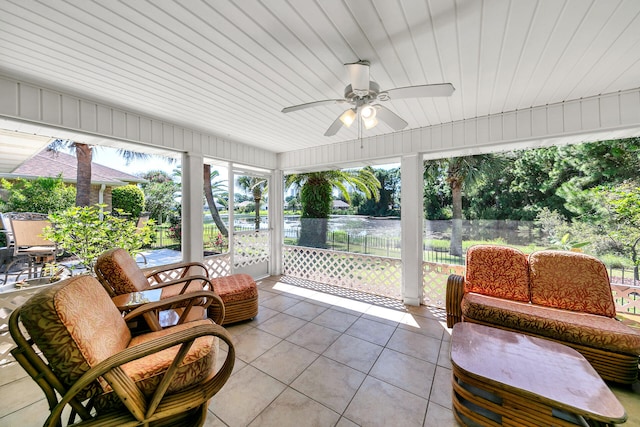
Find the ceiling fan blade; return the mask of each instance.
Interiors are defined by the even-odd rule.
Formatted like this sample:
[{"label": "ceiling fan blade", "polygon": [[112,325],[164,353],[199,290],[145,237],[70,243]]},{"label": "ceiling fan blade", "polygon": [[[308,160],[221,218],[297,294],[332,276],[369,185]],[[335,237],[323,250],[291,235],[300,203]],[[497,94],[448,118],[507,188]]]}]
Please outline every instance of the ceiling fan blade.
[{"label": "ceiling fan blade", "polygon": [[377,112],[376,117],[381,120],[387,124],[396,131],[401,130],[408,126],[408,123],[392,111],[381,105],[375,105]]},{"label": "ceiling fan blade", "polygon": [[325,136],[333,136],[340,130],[343,125],[342,121],[340,119],[343,113],[341,113],[338,117],[331,125],[327,130],[324,135]]},{"label": "ceiling fan blade", "polygon": [[352,89],[355,93],[356,90],[363,91],[369,91],[369,61],[360,61],[358,62],[349,64],[345,64],[348,71]]},{"label": "ceiling fan blade", "polygon": [[329,100],[316,101],[308,103],[287,107],[283,108],[281,112],[283,113],[287,113],[303,109],[310,108],[322,105],[331,104],[339,104],[347,102],[345,99],[327,99]]},{"label": "ceiling fan blade", "polygon": [[380,95],[386,94],[386,97],[391,100],[407,98],[434,97],[451,96],[455,90],[452,84],[448,83],[443,83],[441,84],[434,84],[413,86],[391,89],[381,93]]}]

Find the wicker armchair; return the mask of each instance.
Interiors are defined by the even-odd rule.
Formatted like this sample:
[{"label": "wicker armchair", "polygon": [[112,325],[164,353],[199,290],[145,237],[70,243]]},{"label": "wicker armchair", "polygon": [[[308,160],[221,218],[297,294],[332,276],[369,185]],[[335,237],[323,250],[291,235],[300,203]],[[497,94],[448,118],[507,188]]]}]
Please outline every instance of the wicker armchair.
[{"label": "wicker armchair", "polygon": [[[105,252],[98,257],[95,266],[96,275],[107,291],[112,297],[121,294],[152,289],[162,288],[162,298],[202,289],[212,290],[219,295],[225,306],[225,317],[221,324],[225,325],[253,318],[258,314],[258,292],[256,282],[248,274],[235,274],[210,279],[205,265],[196,262],[178,263],[140,269],[134,259],[123,249],[117,248]],[[220,316],[219,305],[213,304],[208,311],[209,318],[215,319]]]},{"label": "wicker armchair", "polygon": [[[231,374],[234,365],[235,353],[231,338],[225,329],[208,319],[200,320],[134,337],[127,328],[126,319],[191,296],[183,295],[154,304],[147,304],[123,318],[98,281],[90,276],[84,275],[67,279],[36,294],[12,313],[9,323],[10,332],[17,346],[11,353],[45,393],[51,411],[44,426],[73,425],[129,426],[178,425],[201,426],[205,421],[209,399],[221,389]],[[216,371],[216,363],[219,339],[225,342],[228,350],[222,367]],[[197,298],[218,299],[212,292],[202,291],[196,294]],[[68,422],[63,424],[62,413],[69,405],[71,409]]]}]

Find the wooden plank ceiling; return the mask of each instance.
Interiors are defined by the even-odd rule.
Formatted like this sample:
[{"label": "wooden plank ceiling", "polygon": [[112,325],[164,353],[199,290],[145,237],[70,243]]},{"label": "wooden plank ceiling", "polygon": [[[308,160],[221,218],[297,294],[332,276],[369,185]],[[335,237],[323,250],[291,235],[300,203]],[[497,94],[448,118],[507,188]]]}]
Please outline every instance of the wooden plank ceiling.
[{"label": "wooden plank ceiling", "polygon": [[[299,0],[167,0],[159,1],[73,0],[65,1],[1,0],[0,5],[0,74],[38,84],[276,152],[284,152],[355,139],[356,127],[341,129],[335,137],[322,135],[344,108],[337,104],[283,114],[282,107],[318,100],[342,97],[349,78],[343,64],[360,60],[371,61],[371,77],[384,89],[414,85],[449,82],[457,89],[452,97],[388,101],[385,105],[409,122],[410,129],[640,87],[640,0]],[[366,132],[366,136],[393,132],[382,124]]]}]

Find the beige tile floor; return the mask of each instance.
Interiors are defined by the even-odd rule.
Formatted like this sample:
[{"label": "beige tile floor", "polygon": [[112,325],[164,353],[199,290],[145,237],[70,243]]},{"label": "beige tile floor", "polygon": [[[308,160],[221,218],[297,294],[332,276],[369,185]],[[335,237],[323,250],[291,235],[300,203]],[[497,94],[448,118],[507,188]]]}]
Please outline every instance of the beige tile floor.
[{"label": "beige tile floor", "polygon": [[[212,399],[206,426],[439,426],[457,426],[451,411],[449,346],[450,335],[440,311],[423,307],[405,307],[395,301],[323,286],[318,288],[294,279],[270,277],[259,282],[260,312],[255,320],[228,327],[235,340],[237,358],[233,374],[220,393]],[[0,367],[0,426],[41,426],[48,412],[42,393],[15,363]],[[613,389],[629,413],[629,420],[623,426],[640,426],[640,387]]]}]

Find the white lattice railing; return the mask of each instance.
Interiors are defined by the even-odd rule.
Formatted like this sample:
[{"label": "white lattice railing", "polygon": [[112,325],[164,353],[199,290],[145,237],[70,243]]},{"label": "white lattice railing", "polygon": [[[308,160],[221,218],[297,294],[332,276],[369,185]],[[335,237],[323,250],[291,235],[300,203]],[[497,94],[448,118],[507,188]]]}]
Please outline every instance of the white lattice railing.
[{"label": "white lattice railing", "polygon": [[447,281],[449,274],[456,274],[460,275],[464,274],[464,266],[460,265],[455,265],[427,262],[423,262],[423,295],[422,304],[432,306],[443,308],[445,307],[446,289]]},{"label": "white lattice railing", "polygon": [[269,261],[270,247],[270,236],[271,232],[269,230],[265,231],[252,231],[236,232],[234,235],[234,268],[238,268]]},{"label": "white lattice railing", "polygon": [[291,276],[344,287],[393,298],[401,299],[401,260],[397,259],[314,248],[293,246],[284,246],[283,253],[284,274]]},{"label": "white lattice railing", "polygon": [[204,257],[204,263],[211,278],[226,276],[230,275],[232,273],[231,264],[231,257],[229,252],[208,256]]},{"label": "white lattice railing", "polygon": [[616,306],[616,311],[622,313],[640,314],[640,286],[631,286],[612,283],[611,285]]}]

